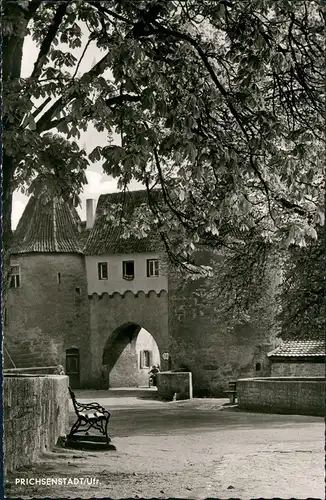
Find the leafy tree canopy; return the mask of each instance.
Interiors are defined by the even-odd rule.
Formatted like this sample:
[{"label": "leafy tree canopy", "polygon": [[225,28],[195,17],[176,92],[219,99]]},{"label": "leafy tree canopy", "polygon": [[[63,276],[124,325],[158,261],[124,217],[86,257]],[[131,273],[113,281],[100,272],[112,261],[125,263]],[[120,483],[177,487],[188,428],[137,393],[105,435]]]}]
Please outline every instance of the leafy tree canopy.
[{"label": "leafy tree canopy", "polygon": [[293,247],[290,250],[290,254],[285,263],[283,283],[278,297],[280,305],[280,313],[278,318],[282,326],[282,338],[289,338],[297,337],[304,338],[325,338],[325,305],[324,294],[325,264],[324,247],[321,236],[317,242],[312,242],[306,249]]},{"label": "leafy tree canopy", "polygon": [[[314,0],[176,0],[128,0],[44,2],[40,0],[3,0],[3,70],[4,92],[3,122],[4,208],[5,228],[10,232],[11,195],[14,188],[30,182],[39,172],[44,178],[49,170],[65,193],[79,192],[85,180],[84,172],[89,162],[102,161],[104,171],[118,179],[120,187],[126,189],[133,178],[139,181],[148,189],[148,202],[138,214],[134,228],[143,234],[154,226],[159,232],[170,254],[182,260],[191,254],[198,242],[217,248],[242,249],[248,241],[281,247],[310,245],[323,222],[321,185],[322,181],[324,78],[324,5]],[[98,130],[121,135],[120,144],[97,145],[89,156],[74,142],[90,123]],[[27,36],[32,36],[39,50],[31,76],[21,78],[22,45]],[[79,74],[84,55],[95,45],[102,55],[89,71]],[[153,188],[160,188],[162,195],[159,203],[152,195]]]}]

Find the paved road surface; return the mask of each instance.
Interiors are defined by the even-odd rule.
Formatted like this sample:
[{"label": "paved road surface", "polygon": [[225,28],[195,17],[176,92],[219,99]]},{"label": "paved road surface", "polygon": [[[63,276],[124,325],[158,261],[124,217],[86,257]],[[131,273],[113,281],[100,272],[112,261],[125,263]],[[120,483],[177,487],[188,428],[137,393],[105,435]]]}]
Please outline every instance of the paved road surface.
[{"label": "paved road surface", "polygon": [[92,486],[70,486],[52,487],[41,486],[25,488],[12,486],[14,478],[10,478],[10,496],[31,494],[35,497],[51,496],[58,498],[78,497],[141,498],[239,498],[244,499],[259,498],[313,498],[324,499],[324,420],[317,417],[247,413],[221,407],[227,400],[208,399],[165,403],[149,399],[150,391],[75,391],[79,401],[97,400],[113,412],[110,434],[117,451],[61,451],[48,455],[33,468],[17,473],[16,477],[46,477],[95,478],[99,484]]}]

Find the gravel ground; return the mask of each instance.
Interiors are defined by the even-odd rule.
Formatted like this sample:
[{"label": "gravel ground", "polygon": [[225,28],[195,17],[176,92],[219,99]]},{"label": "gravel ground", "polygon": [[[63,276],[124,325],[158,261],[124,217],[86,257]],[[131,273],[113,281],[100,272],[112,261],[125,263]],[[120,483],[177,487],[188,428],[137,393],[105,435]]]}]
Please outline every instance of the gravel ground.
[{"label": "gravel ground", "polygon": [[[317,417],[247,413],[224,407],[226,400],[208,399],[165,403],[122,393],[113,395],[103,391],[77,391],[77,398],[81,401],[97,400],[112,411],[112,422],[109,431],[117,451],[71,450],[57,448],[54,452],[44,455],[40,461],[32,467],[22,469],[6,479],[7,498],[23,497],[82,498],[200,498],[293,498],[300,499],[311,498],[324,499],[324,420]],[[78,478],[91,478],[98,483],[93,485],[29,486],[14,483],[28,478],[38,478],[44,481],[48,478],[69,478],[76,483]]]}]

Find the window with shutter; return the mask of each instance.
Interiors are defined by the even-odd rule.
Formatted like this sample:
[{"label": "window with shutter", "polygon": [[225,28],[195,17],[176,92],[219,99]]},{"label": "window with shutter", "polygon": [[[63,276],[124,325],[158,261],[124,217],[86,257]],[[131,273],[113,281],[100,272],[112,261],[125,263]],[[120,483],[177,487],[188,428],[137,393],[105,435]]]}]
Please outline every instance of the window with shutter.
[{"label": "window with shutter", "polygon": [[99,262],[98,265],[98,279],[101,280],[107,280],[108,278],[108,266],[107,262]]},{"label": "window with shutter", "polygon": [[140,368],[149,368],[150,366],[151,359],[151,355],[150,351],[146,350],[144,350],[140,352]]},{"label": "window with shutter", "polygon": [[159,275],[159,260],[157,259],[147,259],[147,277],[158,277]]}]

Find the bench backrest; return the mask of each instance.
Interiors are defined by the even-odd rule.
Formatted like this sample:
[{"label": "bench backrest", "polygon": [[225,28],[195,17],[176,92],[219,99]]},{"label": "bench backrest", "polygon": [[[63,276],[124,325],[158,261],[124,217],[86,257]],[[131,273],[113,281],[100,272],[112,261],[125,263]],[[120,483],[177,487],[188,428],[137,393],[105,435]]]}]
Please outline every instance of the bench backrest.
[{"label": "bench backrest", "polygon": [[76,399],[75,394],[68,385],[69,392],[73,403],[74,409],[77,415],[78,415],[78,409],[76,403]]}]

